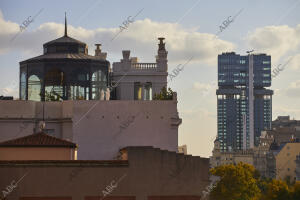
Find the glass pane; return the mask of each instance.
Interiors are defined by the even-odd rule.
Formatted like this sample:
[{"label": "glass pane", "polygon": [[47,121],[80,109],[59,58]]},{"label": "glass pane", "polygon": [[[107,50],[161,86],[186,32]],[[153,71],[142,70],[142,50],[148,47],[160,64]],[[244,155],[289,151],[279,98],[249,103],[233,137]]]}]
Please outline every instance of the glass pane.
[{"label": "glass pane", "polygon": [[142,87],[141,83],[137,82],[135,83],[134,84],[134,99],[137,100],[142,100]]},{"label": "glass pane", "polygon": [[94,72],[92,76],[92,99],[95,100],[100,100],[100,99],[104,100],[107,88],[106,77],[105,72],[104,74],[101,70],[97,70],[99,71]]},{"label": "glass pane", "polygon": [[54,69],[46,73],[45,80],[45,101],[61,101],[65,99],[66,95],[66,88],[64,84],[64,78],[65,80],[64,73],[58,69]]},{"label": "glass pane", "polygon": [[21,74],[21,81],[20,96],[21,94],[20,99],[22,100],[26,100],[26,87],[27,83],[26,78],[26,74],[27,73],[23,72]]},{"label": "glass pane", "polygon": [[28,100],[39,101],[41,100],[41,94],[40,96],[41,90],[41,83],[39,77],[35,75],[31,75],[28,80]]},{"label": "glass pane", "polygon": [[144,100],[152,100],[152,84],[150,83],[146,83],[144,89]]},{"label": "glass pane", "polygon": [[70,86],[70,94],[69,92],[70,96],[69,99],[74,100],[87,100],[88,94],[88,88],[87,88],[80,86]]}]

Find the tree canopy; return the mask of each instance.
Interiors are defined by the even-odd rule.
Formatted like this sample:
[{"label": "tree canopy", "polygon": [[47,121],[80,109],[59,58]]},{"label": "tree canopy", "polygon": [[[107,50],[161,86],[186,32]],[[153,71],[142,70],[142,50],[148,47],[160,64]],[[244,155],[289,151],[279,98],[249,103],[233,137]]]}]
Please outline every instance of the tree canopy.
[{"label": "tree canopy", "polygon": [[209,195],[209,200],[300,200],[300,180],[293,183],[287,180],[268,179],[260,177],[258,171],[251,165],[243,163],[240,163],[236,165],[231,164],[229,165],[224,165],[216,167],[210,170],[211,174],[220,178],[220,179],[215,185]]},{"label": "tree canopy", "polygon": [[168,88],[168,89],[167,91],[166,87],[163,87],[160,93],[159,94],[155,94],[153,99],[156,100],[172,100],[173,98],[173,94],[174,92],[170,89],[172,88]]}]

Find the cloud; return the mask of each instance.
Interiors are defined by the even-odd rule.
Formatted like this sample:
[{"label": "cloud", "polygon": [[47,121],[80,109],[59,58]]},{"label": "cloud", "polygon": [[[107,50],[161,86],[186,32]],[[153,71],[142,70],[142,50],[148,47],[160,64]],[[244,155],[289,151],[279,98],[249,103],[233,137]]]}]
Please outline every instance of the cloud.
[{"label": "cloud", "polygon": [[215,92],[217,87],[215,82],[210,84],[197,82],[194,82],[193,87],[194,90],[197,90],[197,93],[203,95],[201,96],[206,96],[210,93],[211,93]]},{"label": "cloud", "polygon": [[[293,117],[298,118],[300,117],[300,109],[291,108],[291,107],[282,106],[278,106],[278,107],[273,108],[273,116],[288,116],[288,115]],[[277,115],[274,114],[276,113]]]},{"label": "cloud", "polygon": [[[111,40],[120,30],[117,28],[105,28],[87,29],[80,27],[75,27],[69,24],[68,27],[68,34],[69,36],[82,41],[88,44],[90,54],[93,54],[95,43],[102,43],[103,51],[108,52],[108,59],[110,55],[121,56],[121,51],[125,49],[132,50],[131,56],[142,56],[141,62],[145,62],[144,59],[155,61],[155,56],[157,53],[157,37],[165,37],[166,47],[169,53],[168,58],[169,62],[180,63],[184,62],[189,58],[193,56],[193,62],[197,62],[209,64],[215,66],[217,62],[217,54],[226,51],[233,51],[235,47],[233,43],[216,38],[213,34],[195,32],[195,29],[187,29],[176,23],[156,22],[146,18],[143,20],[138,20],[130,24],[127,30],[123,30],[112,42]],[[34,30],[30,29],[30,23],[25,31],[20,32],[18,24],[4,19],[2,13],[0,15],[0,54],[8,53],[10,51],[22,51],[32,56],[39,56],[42,52],[42,44],[62,36],[64,29],[64,25],[51,22],[44,23]],[[13,41],[9,41],[17,34],[19,35]],[[36,23],[34,20],[32,23]]]},{"label": "cloud", "polygon": [[290,97],[296,98],[300,98],[300,80],[297,80],[297,81],[290,83],[289,87],[286,89],[285,90],[286,95]]},{"label": "cloud", "polygon": [[195,108],[191,109],[185,109],[180,112],[183,117],[183,118],[188,119],[192,119],[194,120],[196,118],[200,118],[204,120],[206,119],[215,120],[216,116],[216,114],[207,110],[207,109],[198,108]]},{"label": "cloud", "polygon": [[255,50],[261,52],[267,52],[267,54],[272,55],[272,59],[276,62],[283,56],[286,54],[297,50],[300,44],[300,24],[295,27],[290,27],[286,25],[282,26],[269,26],[258,28],[254,31],[248,34],[247,39],[251,47]]},{"label": "cloud", "polygon": [[0,90],[0,95],[7,96],[12,96],[17,97],[19,96],[18,91],[18,82],[14,80],[15,81],[13,81],[1,89]]},{"label": "cloud", "polygon": [[287,65],[287,69],[289,67],[294,70],[299,70],[300,68],[300,54],[295,54],[297,55],[292,56],[290,61]]}]

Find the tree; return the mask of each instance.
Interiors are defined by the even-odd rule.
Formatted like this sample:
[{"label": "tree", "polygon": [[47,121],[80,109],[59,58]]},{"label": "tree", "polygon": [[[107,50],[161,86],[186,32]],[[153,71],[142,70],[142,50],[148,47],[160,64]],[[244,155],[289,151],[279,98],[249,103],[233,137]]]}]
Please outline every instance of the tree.
[{"label": "tree", "polygon": [[211,173],[216,176],[220,177],[220,179],[212,190],[210,194],[209,198],[213,200],[258,200],[260,196],[260,190],[258,187],[257,172],[253,166],[248,164],[242,163],[238,163],[240,164],[234,165],[233,164],[220,166],[211,169]]},{"label": "tree", "polygon": [[291,190],[291,194],[290,197],[291,195],[291,200],[299,200],[300,198],[300,181],[296,181],[296,182],[292,188]]},{"label": "tree", "polygon": [[156,100],[172,100],[173,98],[173,94],[174,92],[170,89],[172,88],[168,88],[168,89],[167,91],[166,87],[163,87],[160,93],[159,94],[155,94],[153,99]]},{"label": "tree", "polygon": [[262,198],[262,200],[294,200],[290,198],[290,193],[289,188],[286,182],[285,181],[273,179],[267,185],[267,190],[263,193]]}]

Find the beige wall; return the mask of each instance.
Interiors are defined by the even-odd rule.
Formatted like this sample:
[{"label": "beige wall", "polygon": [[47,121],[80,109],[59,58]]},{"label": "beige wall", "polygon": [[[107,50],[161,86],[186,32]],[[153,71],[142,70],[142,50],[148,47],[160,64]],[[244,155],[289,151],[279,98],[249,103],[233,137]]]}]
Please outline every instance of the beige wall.
[{"label": "beige wall", "polygon": [[300,151],[300,143],[287,143],[275,157],[276,161],[276,178],[279,179],[284,179],[288,176],[290,176],[291,180],[294,180],[296,176],[295,169],[296,171],[296,164],[295,159],[296,161],[296,156],[299,155]]},{"label": "beige wall", "polygon": [[230,164],[237,164],[240,162],[241,162],[253,165],[254,164],[253,157],[253,153],[249,152],[245,152],[243,153],[242,151],[238,152],[223,152],[217,151],[215,150],[210,158],[210,165],[212,168],[218,166]]},{"label": "beige wall", "polygon": [[68,148],[50,148],[44,147],[40,148],[38,147],[0,147],[0,160],[73,160],[76,158],[74,149]]}]

